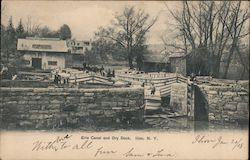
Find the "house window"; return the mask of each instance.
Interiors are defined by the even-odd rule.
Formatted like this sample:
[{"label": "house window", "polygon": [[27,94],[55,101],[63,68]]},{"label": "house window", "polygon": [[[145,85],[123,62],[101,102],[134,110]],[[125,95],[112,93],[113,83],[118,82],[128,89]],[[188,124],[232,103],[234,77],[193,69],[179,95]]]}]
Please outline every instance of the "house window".
[{"label": "house window", "polygon": [[85,41],[84,44],[88,46],[91,44],[87,41]]},{"label": "house window", "polygon": [[57,61],[48,61],[48,65],[56,66],[57,65]]},{"label": "house window", "polygon": [[83,50],[83,47],[77,47],[78,50]]},{"label": "house window", "polygon": [[34,44],[33,43],[32,48],[37,49],[52,49],[52,46],[50,45]]}]

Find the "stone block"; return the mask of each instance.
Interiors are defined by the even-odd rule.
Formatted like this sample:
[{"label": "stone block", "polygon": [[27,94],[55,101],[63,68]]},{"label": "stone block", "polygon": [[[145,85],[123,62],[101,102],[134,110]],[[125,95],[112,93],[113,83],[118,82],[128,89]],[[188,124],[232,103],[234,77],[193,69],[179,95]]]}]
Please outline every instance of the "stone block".
[{"label": "stone block", "polygon": [[38,110],[29,110],[29,113],[33,114],[34,113],[38,113],[40,111]]},{"label": "stone block", "polygon": [[6,104],[9,105],[17,105],[19,103],[16,101],[7,101]]},{"label": "stone block", "polygon": [[48,100],[39,100],[38,99],[37,104],[49,104],[51,102]]},{"label": "stone block", "polygon": [[95,115],[102,114],[103,116],[104,111],[102,110],[89,110],[89,114],[91,115]]},{"label": "stone block", "polygon": [[55,99],[51,100],[50,99],[50,104],[58,104],[63,103],[59,100]]},{"label": "stone block", "polygon": [[248,103],[249,103],[249,96],[239,96],[241,97],[241,101]]},{"label": "stone block", "polygon": [[35,96],[36,94],[37,93],[30,92],[25,94],[28,96]]},{"label": "stone block", "polygon": [[128,105],[128,101],[123,101],[125,102],[117,102],[117,106],[120,107],[127,107]]},{"label": "stone block", "polygon": [[92,97],[80,97],[80,103],[84,103],[82,102],[86,103],[90,103],[94,102],[94,98]]},{"label": "stone block", "polygon": [[49,113],[60,113],[60,109],[52,109],[47,112]]},{"label": "stone block", "polygon": [[114,116],[116,113],[116,111],[112,110],[104,110],[104,115],[110,117],[110,116]]},{"label": "stone block", "polygon": [[41,106],[39,105],[30,105],[30,110],[40,110],[41,108]]},{"label": "stone block", "polygon": [[217,104],[213,103],[211,104],[209,104],[209,110],[212,111],[216,110],[217,108]]},{"label": "stone block", "polygon": [[23,100],[19,100],[18,103],[19,104],[28,104],[28,101]]},{"label": "stone block", "polygon": [[21,121],[19,124],[20,126],[25,127],[29,127],[33,125],[34,124],[30,121]]},{"label": "stone block", "polygon": [[44,119],[53,118],[53,114],[44,114]]},{"label": "stone block", "polygon": [[46,106],[47,111],[48,110],[55,109],[59,109],[61,106],[61,104],[57,103],[53,103],[55,104],[50,104]]},{"label": "stone block", "polygon": [[89,115],[89,112],[86,111],[83,111],[75,113],[75,115],[80,117],[84,117]]},{"label": "stone block", "polygon": [[45,114],[50,114],[52,112],[48,110],[40,110],[36,113]]},{"label": "stone block", "polygon": [[29,119],[33,120],[36,119],[43,119],[43,115],[41,114],[34,114],[30,115]]},{"label": "stone block", "polygon": [[33,104],[37,104],[37,101],[35,100],[30,100],[32,101],[28,101],[28,104],[35,105]]},{"label": "stone block", "polygon": [[228,91],[226,92],[222,92],[222,95],[229,96],[236,96],[236,94],[237,93]]},{"label": "stone block", "polygon": [[248,96],[248,93],[246,92],[237,92],[238,95],[243,96]]},{"label": "stone block", "polygon": [[103,108],[97,104],[89,104],[88,103],[87,108],[92,109],[98,109]]},{"label": "stone block", "polygon": [[225,110],[236,111],[237,107],[237,103],[235,102],[232,102],[225,104],[223,108]]},{"label": "stone block", "polygon": [[249,111],[249,107],[248,103],[238,103],[237,108],[238,111],[244,111],[248,112]]},{"label": "stone block", "polygon": [[234,96],[233,99],[234,102],[241,102],[242,101],[241,97],[237,96]]},{"label": "stone block", "polygon": [[208,93],[206,94],[211,95],[218,95],[218,91],[212,90],[210,90],[206,92]]},{"label": "stone block", "polygon": [[89,97],[93,97],[94,95],[94,93],[84,93],[84,96]]}]

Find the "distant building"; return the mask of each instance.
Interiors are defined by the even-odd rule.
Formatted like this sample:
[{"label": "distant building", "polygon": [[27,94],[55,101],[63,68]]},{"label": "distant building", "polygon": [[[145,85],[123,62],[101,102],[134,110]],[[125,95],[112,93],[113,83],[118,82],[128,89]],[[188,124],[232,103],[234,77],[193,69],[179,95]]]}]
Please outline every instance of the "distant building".
[{"label": "distant building", "polygon": [[65,68],[65,66],[66,56],[69,54],[67,44],[65,40],[62,40],[54,38],[28,38],[24,39],[18,39],[17,48],[19,52],[23,53],[23,58],[25,62],[25,66],[28,67],[32,67],[36,69],[46,69]]},{"label": "distant building", "polygon": [[91,41],[86,41],[72,40],[68,40],[67,43],[68,49],[69,47],[69,52],[71,53],[69,57],[67,62],[67,66],[72,67],[81,67],[83,66],[83,62],[85,62],[85,58],[86,52],[87,50],[91,50]]},{"label": "distant building", "polygon": [[143,70],[146,72],[165,72],[178,73],[184,75],[186,75],[186,55],[182,52],[173,52],[171,53],[166,51],[166,48],[163,46],[165,45],[149,45],[148,48],[150,52],[147,54],[143,55]]},{"label": "distant building", "polygon": [[90,50],[91,48],[91,41],[85,41],[73,40],[69,40],[67,41],[67,45],[69,49],[69,51],[73,54],[85,54],[87,50]]},{"label": "distant building", "polygon": [[170,70],[169,65],[170,67],[169,60],[165,55],[159,54],[146,54],[144,55],[143,56],[143,70],[146,72],[159,72],[161,71],[165,72],[169,72]]},{"label": "distant building", "polygon": [[186,54],[182,52],[174,52],[176,53],[171,53],[167,55],[169,59],[170,68],[170,72],[174,73],[178,73],[183,75],[186,76]]}]

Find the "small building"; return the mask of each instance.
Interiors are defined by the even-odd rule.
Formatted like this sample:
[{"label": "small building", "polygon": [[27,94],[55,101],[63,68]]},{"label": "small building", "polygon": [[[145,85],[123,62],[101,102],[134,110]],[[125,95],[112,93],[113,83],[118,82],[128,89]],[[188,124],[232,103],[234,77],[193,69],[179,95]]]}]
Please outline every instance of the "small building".
[{"label": "small building", "polygon": [[186,54],[182,52],[167,52],[165,47],[162,45],[153,45],[148,47],[150,53],[143,55],[143,71],[148,72],[166,72],[177,73],[181,74],[185,76],[186,74]]},{"label": "small building", "polygon": [[148,72],[158,72],[162,71],[165,72],[169,72],[170,70],[169,60],[168,57],[167,57],[162,54],[146,54],[144,55],[143,56],[143,71]]},{"label": "small building", "polygon": [[175,53],[171,53],[167,55],[169,59],[170,68],[170,72],[174,73],[178,73],[184,75],[182,76],[186,76],[187,72],[186,74],[186,54],[182,52],[173,52]]},{"label": "small building", "polygon": [[65,68],[65,66],[66,56],[69,54],[67,44],[65,40],[61,40],[56,38],[27,38],[25,39],[18,39],[17,48],[17,50],[23,54],[24,64],[27,67],[32,67],[36,69],[45,69],[43,70],[50,69],[54,69],[58,68],[61,69]]}]

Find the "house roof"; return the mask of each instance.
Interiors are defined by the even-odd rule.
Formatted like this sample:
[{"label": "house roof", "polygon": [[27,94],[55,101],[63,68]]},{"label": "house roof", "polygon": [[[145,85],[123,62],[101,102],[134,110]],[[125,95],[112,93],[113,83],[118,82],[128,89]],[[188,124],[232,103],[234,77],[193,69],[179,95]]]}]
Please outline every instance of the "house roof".
[{"label": "house roof", "polygon": [[143,60],[144,62],[159,63],[167,63],[169,59],[166,55],[160,54],[146,54],[144,55],[143,56]]},{"label": "house roof", "polygon": [[174,53],[169,53],[168,56],[170,58],[179,58],[184,57],[187,55],[183,52],[172,52]]},{"label": "house roof", "polygon": [[173,52],[175,53],[161,54],[147,54],[143,55],[143,60],[144,62],[159,63],[168,63],[170,60],[170,58],[181,58],[186,56],[185,53],[181,52]]},{"label": "house roof", "polygon": [[68,52],[68,49],[67,44],[65,40],[61,40],[52,38],[28,38],[26,39],[18,39],[17,48],[17,50],[22,51],[38,51],[55,52]]}]

